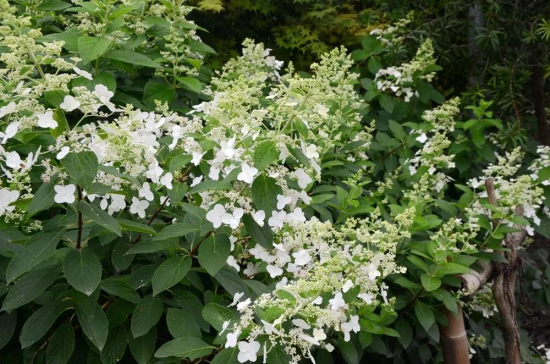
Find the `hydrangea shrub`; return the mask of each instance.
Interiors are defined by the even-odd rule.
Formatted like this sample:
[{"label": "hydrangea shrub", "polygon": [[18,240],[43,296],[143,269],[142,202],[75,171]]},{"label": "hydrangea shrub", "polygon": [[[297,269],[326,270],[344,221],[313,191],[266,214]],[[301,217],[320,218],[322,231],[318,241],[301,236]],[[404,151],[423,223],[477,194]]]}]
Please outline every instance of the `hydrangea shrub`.
[{"label": "hydrangea shrub", "polygon": [[[225,64],[203,91],[206,100],[182,112],[177,99],[152,96],[150,107],[119,96],[119,82],[133,90],[116,72],[116,92],[100,75],[115,65],[98,57],[94,69],[85,70],[87,52],[63,56],[66,40],[40,39],[28,22],[4,3],[3,47],[12,50],[0,56],[5,65],[3,86],[0,209],[1,324],[0,347],[9,360],[65,363],[69,360],[109,363],[120,361],[237,363],[360,362],[368,352],[380,352],[387,342],[409,351],[415,325],[421,337],[437,338],[442,306],[456,312],[457,293],[448,287],[457,286],[456,274],[467,272],[477,259],[495,259],[504,234],[517,229],[510,225],[536,226],[548,179],[550,150],[543,147],[525,174],[519,173],[520,150],[505,153],[467,184],[454,183],[451,175],[456,166],[450,148],[457,131],[458,100],[425,100],[421,87],[434,77],[429,41],[418,56],[427,61],[408,63],[392,70],[380,68],[371,83],[352,70],[355,63],[343,48],[325,54],[307,76],[295,73],[291,64],[286,69],[261,45],[247,39],[241,56]],[[126,30],[152,29],[138,17],[148,12],[181,27],[160,37],[165,41],[153,46],[180,52],[181,47],[168,45],[187,30],[174,4],[162,2],[145,7],[122,3],[115,14],[132,14]],[[90,16],[114,4],[76,2],[77,30],[99,35]],[[394,120],[386,115],[371,118],[379,100],[385,109],[397,102],[419,109]],[[500,206],[489,204],[481,179],[492,178],[497,188]],[[179,94],[182,81],[165,74],[164,62],[175,60],[164,54],[155,75],[176,82],[169,89]],[[371,92],[366,101],[357,91],[359,82]],[[515,206],[524,206],[525,217],[514,216]],[[10,47],[14,38],[31,48]],[[498,218],[501,224],[492,226],[490,218]],[[388,164],[399,153],[405,157]],[[62,2],[45,2],[60,8]]]}]

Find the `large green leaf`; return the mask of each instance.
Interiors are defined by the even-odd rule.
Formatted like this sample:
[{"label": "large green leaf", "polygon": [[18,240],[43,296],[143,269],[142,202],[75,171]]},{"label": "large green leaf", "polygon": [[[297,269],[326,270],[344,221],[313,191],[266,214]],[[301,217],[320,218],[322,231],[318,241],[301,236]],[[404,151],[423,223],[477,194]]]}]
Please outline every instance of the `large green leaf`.
[{"label": "large green leaf", "polygon": [[180,309],[169,308],[167,312],[166,319],[167,326],[170,333],[174,338],[187,337],[193,337],[200,338],[202,337],[200,327],[190,313]]},{"label": "large green leaf", "polygon": [[74,249],[69,252],[66,255],[63,262],[63,270],[68,283],[77,290],[89,296],[93,293],[101,281],[102,271],[102,267],[100,262],[96,255],[89,249]]},{"label": "large green leaf", "polygon": [[27,272],[40,263],[50,258],[54,254],[55,249],[65,230],[62,230],[57,232],[40,232],[32,236],[24,247],[20,249],[13,259],[9,263],[6,274],[6,280],[9,283],[18,277]]},{"label": "large green leaf", "polygon": [[119,61],[136,65],[148,67],[153,68],[158,68],[159,64],[155,62],[151,59],[145,55],[133,51],[127,50],[111,50],[105,54],[105,58],[111,59]]},{"label": "large green leaf", "polygon": [[3,330],[0,330],[0,350],[9,342],[12,337],[14,332],[17,325],[17,311],[15,310],[10,313],[4,313],[0,315],[0,326]]},{"label": "large green leaf", "polygon": [[49,209],[54,203],[55,192],[54,187],[56,183],[56,180],[53,180],[48,183],[42,184],[33,197],[31,202],[27,210],[29,214],[34,214],[41,211]]},{"label": "large green leaf", "polygon": [[61,271],[58,267],[54,266],[44,268],[35,270],[28,273],[21,277],[9,291],[2,305],[2,310],[9,311],[28,303],[35,299],[40,295],[51,285],[52,285],[59,276]]},{"label": "large green leaf", "polygon": [[198,79],[191,77],[177,77],[178,82],[185,88],[193,92],[197,93],[201,93],[203,85],[201,83]]},{"label": "large green leaf", "polygon": [[135,338],[131,338],[129,344],[131,353],[138,364],[148,364],[154,352],[156,344],[157,337],[157,333],[156,326],[153,326],[148,333],[142,336]]},{"label": "large green leaf", "polygon": [[260,245],[267,249],[273,249],[273,233],[269,226],[265,222],[263,227],[259,226],[257,222],[253,218],[250,214],[245,214],[242,219],[245,226],[248,232],[253,238],[257,240]]},{"label": "large green leaf", "polygon": [[73,328],[70,323],[65,323],[58,328],[51,337],[46,352],[46,362],[49,364],[66,364],[72,355],[75,347],[75,336]]},{"label": "large green leaf", "polygon": [[96,154],[90,151],[83,151],[76,153],[69,153],[62,159],[62,163],[69,175],[71,179],[84,188],[90,187],[96,176],[98,169],[98,160]]},{"label": "large green leaf", "polygon": [[22,349],[27,348],[42,338],[55,322],[62,312],[71,307],[69,300],[60,299],[45,305],[33,313],[25,322],[21,331],[19,338]]},{"label": "large green leaf", "polygon": [[198,338],[189,337],[175,339],[166,343],[155,353],[155,357],[160,358],[170,357],[187,358],[190,360],[194,360],[210,354],[214,348]]},{"label": "large green leaf", "polygon": [[109,40],[95,37],[87,36],[81,36],[78,40],[78,51],[82,59],[83,63],[88,63],[96,59],[105,53],[109,48],[112,42]]},{"label": "large green leaf", "polygon": [[214,358],[211,362],[211,364],[235,364],[239,363],[238,358],[239,351],[238,346],[236,346],[232,348],[227,348],[220,351]]},{"label": "large green leaf", "polygon": [[433,291],[440,287],[442,282],[439,278],[433,277],[425,273],[424,272],[421,276],[421,282],[423,286],[428,292]]},{"label": "large green leaf", "polygon": [[111,330],[110,330],[107,341],[103,349],[100,354],[101,362],[104,364],[115,364],[119,362],[125,352],[128,340],[128,334],[125,325],[121,325]]},{"label": "large green leaf", "polygon": [[207,270],[207,272],[213,276],[225,265],[231,251],[231,244],[226,234],[213,233],[202,243],[199,249],[198,257],[200,265]]},{"label": "large green leaf", "polygon": [[277,202],[277,195],[282,194],[282,190],[280,186],[276,183],[275,179],[269,177],[264,174],[261,174],[253,181],[252,186],[252,194],[254,203],[257,209],[265,211],[266,217],[270,217],[273,210],[276,210]]},{"label": "large green leaf", "polygon": [[151,328],[157,324],[161,317],[163,312],[163,305],[162,300],[158,297],[153,297],[153,295],[147,295],[137,305],[131,319],[131,326],[132,336],[135,338],[142,336],[148,333]]},{"label": "large green leaf", "polygon": [[434,324],[435,320],[435,316],[430,306],[418,300],[415,304],[415,313],[417,318],[425,330],[428,331],[430,327]]},{"label": "large green leaf", "polygon": [[110,278],[102,281],[100,285],[101,289],[110,294],[121,298],[133,303],[138,303],[141,299],[140,295],[136,292],[134,288],[125,281],[121,279],[117,279],[115,276]]},{"label": "large green leaf", "polygon": [[191,258],[188,256],[179,256],[170,258],[163,262],[156,270],[152,280],[153,291],[153,295],[156,295],[161,292],[172,287],[173,286],[183,279],[191,268]]},{"label": "large green leaf", "polygon": [[184,236],[190,233],[194,233],[195,232],[200,231],[200,226],[183,223],[175,223],[167,226],[154,237],[153,240],[165,240],[171,238]]},{"label": "large green leaf", "polygon": [[223,323],[233,318],[233,312],[229,309],[216,303],[207,303],[202,310],[202,317],[218,331],[222,331]]},{"label": "large green leaf", "polygon": [[93,221],[99,225],[113,232],[119,236],[121,236],[121,227],[115,218],[111,216],[106,212],[100,208],[96,206],[89,204],[85,201],[80,201],[78,204],[78,208],[82,213],[84,218],[88,219]]},{"label": "large green leaf", "polygon": [[273,162],[278,159],[279,154],[280,154],[276,147],[275,141],[266,141],[261,143],[255,148],[254,153],[253,162],[254,160],[254,165],[257,169],[261,170],[268,166]]},{"label": "large green leaf", "polygon": [[75,293],[76,311],[78,319],[84,333],[91,342],[101,351],[105,345],[108,335],[108,329],[109,325],[107,317],[100,305],[95,300],[93,297],[88,297],[79,293]]}]

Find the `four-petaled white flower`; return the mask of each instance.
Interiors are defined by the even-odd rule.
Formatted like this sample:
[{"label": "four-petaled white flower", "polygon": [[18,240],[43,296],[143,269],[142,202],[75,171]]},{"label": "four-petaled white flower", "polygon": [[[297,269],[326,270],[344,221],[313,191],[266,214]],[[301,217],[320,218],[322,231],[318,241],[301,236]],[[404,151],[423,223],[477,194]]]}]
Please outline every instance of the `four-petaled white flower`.
[{"label": "four-petaled white flower", "polygon": [[257,353],[260,348],[260,343],[256,341],[246,342],[247,341],[242,341],[238,343],[239,353],[237,358],[240,363],[244,363],[249,361],[254,363],[257,359]]},{"label": "four-petaled white flower", "polygon": [[244,210],[241,208],[236,208],[233,212],[232,214],[227,212],[223,214],[222,218],[222,222],[225,224],[229,225],[232,229],[237,229],[240,223],[240,220],[244,213]]},{"label": "four-petaled white flower", "polygon": [[428,139],[427,135],[424,133],[423,133],[418,137],[415,139],[422,144],[424,144]]},{"label": "four-petaled white flower", "polygon": [[252,214],[252,216],[255,221],[259,226],[263,227],[265,222],[265,212],[262,210],[258,210]]},{"label": "four-petaled white flower", "polygon": [[298,168],[295,173],[297,178],[298,178],[298,184],[300,188],[305,189],[308,185],[308,184],[312,182],[313,180],[304,170],[303,168]]},{"label": "four-petaled white flower", "polygon": [[76,67],[73,67],[74,72],[78,74],[80,76],[85,78],[89,80],[93,80],[92,76],[90,73],[75,66]]},{"label": "four-petaled white flower", "polygon": [[234,332],[230,333],[228,333],[226,337],[227,341],[226,340],[225,348],[234,347],[237,345],[237,342],[241,332],[241,328],[237,328]]},{"label": "four-petaled white flower", "polygon": [[378,266],[375,264],[370,263],[366,268],[367,269],[363,269],[367,274],[369,279],[372,280],[374,280],[380,276],[381,276],[381,274],[378,269]]},{"label": "four-petaled white flower", "polygon": [[132,197],[132,203],[130,207],[130,213],[134,214],[138,214],[139,218],[144,218],[145,216],[145,211],[149,206],[149,202],[145,200],[141,200],[135,197]]},{"label": "four-petaled white flower", "polygon": [[16,206],[10,206],[10,204],[18,200],[20,194],[19,191],[14,190],[12,191],[8,189],[4,188],[3,188],[1,189],[0,190],[0,216],[4,214],[6,211],[10,212],[14,210]]},{"label": "four-petaled white flower", "polygon": [[288,214],[284,211],[273,211],[271,216],[268,220],[268,225],[272,227],[277,227],[282,228],[287,215]]},{"label": "four-petaled white flower", "polygon": [[240,267],[236,260],[234,256],[230,255],[227,259],[226,262],[229,266],[233,267],[238,272],[240,271]]},{"label": "four-petaled white flower", "polygon": [[54,200],[56,203],[71,203],[75,202],[75,195],[76,187],[74,184],[70,184],[65,186],[61,185],[56,185],[55,184],[54,189],[56,193]]},{"label": "four-petaled white flower", "polygon": [[138,193],[139,197],[144,198],[149,201],[153,201],[154,199],[154,195],[150,188],[150,184],[148,182],[144,182],[141,189],[138,190]]},{"label": "four-petaled white flower", "polygon": [[342,289],[344,293],[348,292],[349,290],[350,289],[354,287],[354,285],[352,281],[348,279],[343,286]]},{"label": "four-petaled white flower", "polygon": [[251,299],[249,298],[245,299],[247,300],[238,303],[237,306],[237,310],[240,312],[244,311],[251,303]]},{"label": "four-petaled white flower", "polygon": [[226,210],[224,206],[220,204],[216,204],[213,209],[209,211],[206,215],[206,219],[212,223],[214,228],[217,228],[221,226],[223,217],[226,213]]},{"label": "four-petaled white flower", "polygon": [[314,144],[310,144],[309,146],[305,147],[304,143],[302,146],[303,151],[307,158],[311,159],[318,158],[319,158],[319,154],[317,150],[317,146]]},{"label": "four-petaled white flower", "polygon": [[8,139],[12,138],[18,131],[20,124],[20,122],[14,122],[10,124],[6,128],[5,132],[0,132],[0,138],[2,138],[1,144],[5,144],[6,143]]},{"label": "four-petaled white flower", "polygon": [[292,197],[290,196],[286,196],[278,194],[277,197],[277,209],[282,210],[286,205],[291,203],[292,201]]},{"label": "four-petaled white flower", "polygon": [[114,93],[108,89],[105,85],[99,84],[97,84],[94,89],[94,90],[93,94],[97,97],[102,104],[108,107],[111,112],[117,111],[116,110],[114,105],[110,100],[114,95]]},{"label": "four-petaled white flower", "polygon": [[122,210],[126,207],[125,195],[117,194],[110,194],[111,202],[109,206],[108,213],[111,215],[116,212],[118,212]]},{"label": "four-petaled white flower", "polygon": [[266,269],[270,275],[271,278],[274,278],[283,274],[283,270],[279,267],[272,265],[267,265]]},{"label": "four-petaled white flower", "polygon": [[22,161],[18,153],[14,151],[10,152],[5,154],[5,160],[6,166],[12,169],[18,171],[21,167]]},{"label": "four-petaled white flower", "polygon": [[341,308],[347,309],[349,307],[348,306],[344,300],[342,294],[342,292],[337,292],[333,298],[329,300],[329,303],[331,307],[331,310],[337,311]]},{"label": "four-petaled white flower", "polygon": [[247,277],[251,277],[255,275],[258,271],[258,265],[257,265],[252,262],[248,262],[246,267],[243,272]]},{"label": "four-petaled white flower", "polygon": [[77,99],[70,95],[66,95],[63,102],[59,105],[62,109],[69,112],[74,110],[80,107],[81,104]]},{"label": "four-petaled white flower", "polygon": [[350,339],[350,332],[353,332],[352,331],[356,333],[360,331],[359,318],[359,316],[355,315],[351,315],[349,321],[342,324],[341,323],[341,328],[344,333],[344,341],[348,342]]},{"label": "four-petaled white flower", "polygon": [[168,189],[171,190],[172,188],[173,173],[169,172],[165,174],[160,178],[160,183]]},{"label": "four-petaled white flower", "polygon": [[36,115],[38,119],[38,126],[42,127],[43,128],[56,128],[58,125],[57,121],[53,118],[53,111],[49,110],[51,111],[46,111],[45,113],[39,114]]},{"label": "four-petaled white flower", "polygon": [[249,166],[246,162],[244,162],[241,167],[241,171],[238,175],[237,178],[238,180],[243,181],[249,184],[254,180],[254,178],[258,173],[258,169],[254,167]]},{"label": "four-petaled white flower", "polygon": [[70,147],[64,145],[58,153],[57,152],[56,159],[61,160],[70,152]]}]

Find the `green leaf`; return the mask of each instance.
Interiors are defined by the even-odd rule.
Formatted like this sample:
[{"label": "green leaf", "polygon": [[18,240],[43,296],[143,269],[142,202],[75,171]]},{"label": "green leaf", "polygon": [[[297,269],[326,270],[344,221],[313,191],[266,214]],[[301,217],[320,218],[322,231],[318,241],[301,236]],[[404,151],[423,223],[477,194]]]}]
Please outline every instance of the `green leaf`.
[{"label": "green leaf", "polygon": [[106,344],[100,354],[101,362],[104,364],[115,364],[119,362],[125,352],[128,340],[128,334],[125,325],[121,325],[114,329],[115,330],[110,330]]},{"label": "green leaf", "polygon": [[88,63],[98,58],[106,52],[111,45],[111,41],[107,39],[102,39],[94,37],[86,36],[81,36],[78,40],[78,51],[82,60],[84,64]]},{"label": "green leaf", "polygon": [[49,209],[54,203],[55,192],[54,187],[56,183],[56,179],[49,182],[51,183],[46,183],[42,184],[35,194],[28,208],[28,214],[34,214],[41,211]]},{"label": "green leaf", "polygon": [[118,218],[117,221],[118,223],[122,229],[122,231],[132,231],[150,235],[155,235],[157,234],[155,230],[151,227],[147,225],[133,221],[121,218]]},{"label": "green leaf", "polygon": [[203,86],[199,80],[195,78],[189,77],[176,77],[177,81],[185,88],[193,92],[197,93],[201,93],[202,91]]},{"label": "green leaf", "polygon": [[240,277],[234,268],[233,268],[226,265],[220,269],[216,275],[215,278],[230,295],[233,296],[237,293],[241,292],[245,292],[245,298],[248,297],[248,290],[246,285]]},{"label": "green leaf", "polygon": [[138,364],[148,364],[154,352],[156,344],[157,336],[157,331],[155,326],[153,326],[146,335],[141,336],[137,338],[131,338],[129,344],[131,353]]},{"label": "green leaf", "polygon": [[405,320],[401,319],[396,322],[396,323],[395,327],[400,336],[399,335],[398,340],[405,349],[409,346],[412,341],[413,335],[413,331],[410,324]]},{"label": "green leaf", "polygon": [[19,339],[22,347],[24,349],[32,345],[42,338],[55,322],[58,317],[67,309],[70,308],[70,303],[68,300],[60,299],[45,305],[33,313],[25,322],[21,331]]},{"label": "green leaf", "polygon": [[441,286],[441,280],[438,278],[429,276],[428,274],[424,273],[421,276],[421,281],[424,288],[429,292],[435,290]]},{"label": "green leaf", "polygon": [[214,233],[204,240],[204,241],[200,247],[198,254],[198,259],[201,266],[206,269],[209,274],[213,276],[225,265],[231,251],[231,244],[228,237],[224,234]]},{"label": "green leaf", "polygon": [[184,338],[178,338],[164,344],[155,354],[155,358],[162,358],[174,356],[180,358],[187,358],[190,360],[194,360],[207,355],[211,353],[214,348],[198,338],[188,337]]},{"label": "green leaf", "polygon": [[262,227],[258,225],[251,215],[245,214],[243,217],[243,222],[248,232],[253,238],[257,240],[260,245],[267,249],[272,249],[273,245],[273,233],[268,224],[264,222],[264,226]]},{"label": "green leaf", "polygon": [[253,162],[254,160],[254,165],[257,169],[262,170],[273,162],[277,160],[279,155],[279,152],[274,141],[266,141],[259,144],[254,151]]},{"label": "green leaf", "polygon": [[73,6],[72,5],[72,4],[59,0],[46,0],[38,5],[35,10],[44,11],[58,11],[66,9]]},{"label": "green leaf", "polygon": [[137,305],[131,319],[131,329],[133,337],[136,338],[147,334],[151,328],[157,324],[161,317],[163,312],[163,305],[162,300],[158,297],[153,297],[152,295],[148,295],[141,299],[141,300]]},{"label": "green leaf", "polygon": [[222,328],[224,322],[233,319],[233,312],[229,309],[216,303],[207,303],[202,310],[202,317],[219,332]]},{"label": "green leaf", "polygon": [[239,351],[238,346],[236,346],[232,348],[227,348],[220,351],[213,359],[210,363],[213,364],[235,364],[239,363],[238,358]]},{"label": "green leaf", "polygon": [[152,279],[153,295],[155,296],[159,293],[172,287],[183,279],[191,268],[191,257],[187,256],[181,256],[169,258],[160,265],[155,272]]},{"label": "green leaf", "polygon": [[11,339],[17,325],[17,311],[15,310],[10,313],[4,313],[0,315],[0,326],[3,330],[0,330],[0,349],[2,349]]},{"label": "green leaf", "polygon": [[176,224],[171,224],[166,227],[156,235],[153,239],[153,241],[164,240],[172,238],[184,236],[190,233],[194,233],[195,232],[200,231],[200,226],[183,223],[174,223]]},{"label": "green leaf", "polygon": [[28,273],[21,277],[9,291],[3,303],[2,308],[3,311],[9,311],[15,309],[32,301],[42,294],[48,287],[52,285],[59,276],[61,271],[58,267],[49,267],[35,270]]},{"label": "green leaf", "polygon": [[451,275],[468,273],[470,272],[470,268],[466,266],[459,264],[451,262],[445,262],[438,265],[437,265],[435,273],[436,276],[441,277],[445,275]]},{"label": "green leaf", "polygon": [[13,259],[9,263],[6,274],[6,282],[10,283],[16,278],[29,271],[37,265],[53,256],[55,249],[65,230],[62,230],[58,232],[40,232],[32,236],[22,249],[19,250]]},{"label": "green leaf", "polygon": [[394,136],[396,138],[401,141],[405,139],[406,135],[406,134],[403,128],[400,124],[393,120],[388,120],[388,125]]},{"label": "green leaf", "polygon": [[215,50],[209,46],[199,41],[193,40],[188,40],[188,45],[192,50],[204,53],[217,54]]},{"label": "green leaf", "polygon": [[143,101],[146,105],[153,106],[155,105],[155,100],[165,103],[170,103],[174,100],[175,96],[175,92],[168,83],[152,80],[145,84],[144,90]]},{"label": "green leaf", "polygon": [[51,337],[46,352],[46,362],[49,364],[66,364],[72,355],[75,347],[75,336],[73,328],[70,323],[65,323],[58,328]]},{"label": "green leaf", "polygon": [[276,180],[264,174],[262,174],[255,178],[252,184],[252,194],[255,205],[258,210],[263,210],[268,218],[271,216],[272,211],[276,210],[277,202],[277,198],[275,197],[279,194],[282,194],[282,190],[280,186],[276,183]]},{"label": "green leaf", "polygon": [[430,306],[420,301],[415,302],[415,313],[417,318],[425,330],[428,331],[430,327],[434,324],[435,320],[435,316]]},{"label": "green leaf", "polygon": [[101,280],[102,272],[102,267],[100,262],[96,255],[89,249],[74,249],[69,252],[66,255],[63,262],[63,270],[68,283],[77,290],[89,296],[95,291]]},{"label": "green leaf", "polygon": [[133,51],[127,50],[111,50],[105,54],[105,58],[141,66],[153,68],[158,68],[159,64],[155,62],[151,59],[145,55]]},{"label": "green leaf", "polygon": [[108,335],[108,327],[109,325],[107,317],[100,305],[94,300],[96,298],[88,297],[77,292],[75,293],[76,311],[78,319],[84,333],[88,338],[100,351],[104,348]]},{"label": "green leaf", "polygon": [[102,281],[100,285],[101,289],[110,294],[121,298],[133,303],[138,303],[141,299],[140,295],[135,291],[133,287],[126,282],[121,279],[117,279],[114,277],[110,278]]},{"label": "green leaf", "polygon": [[98,168],[98,160],[96,154],[90,151],[85,151],[77,153],[69,153],[62,159],[62,163],[72,180],[73,180],[82,187],[86,188],[90,187],[97,174]]},{"label": "green leaf", "polygon": [[88,219],[93,221],[99,225],[113,232],[118,236],[122,236],[121,232],[121,228],[119,224],[116,219],[111,216],[106,212],[100,208],[90,204],[83,200],[78,202],[78,210],[82,212],[84,218]]},{"label": "green leaf", "polygon": [[172,239],[168,240],[159,240],[161,241],[153,240],[143,240],[138,243],[130,248],[125,254],[146,254],[153,253],[161,251],[180,250],[182,249],[176,240]]},{"label": "green leaf", "polygon": [[166,320],[169,332],[174,338],[191,337],[200,338],[202,337],[200,327],[190,313],[180,309],[170,308],[167,311]]}]

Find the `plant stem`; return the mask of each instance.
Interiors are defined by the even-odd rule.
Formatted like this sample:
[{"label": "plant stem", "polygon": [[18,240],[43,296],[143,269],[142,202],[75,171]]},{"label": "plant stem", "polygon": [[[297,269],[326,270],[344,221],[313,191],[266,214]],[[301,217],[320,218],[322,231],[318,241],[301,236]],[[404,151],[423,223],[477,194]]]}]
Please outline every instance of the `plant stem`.
[{"label": "plant stem", "polygon": [[78,209],[80,201],[82,200],[82,192],[81,188],[77,184],[78,195],[78,199],[79,203],[77,205],[78,225],[77,242],[76,247],[77,249],[81,249],[82,231],[83,223],[82,216],[82,212]]}]

